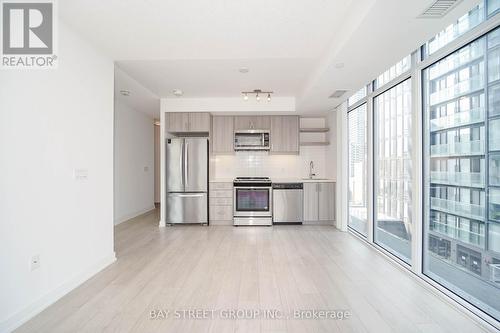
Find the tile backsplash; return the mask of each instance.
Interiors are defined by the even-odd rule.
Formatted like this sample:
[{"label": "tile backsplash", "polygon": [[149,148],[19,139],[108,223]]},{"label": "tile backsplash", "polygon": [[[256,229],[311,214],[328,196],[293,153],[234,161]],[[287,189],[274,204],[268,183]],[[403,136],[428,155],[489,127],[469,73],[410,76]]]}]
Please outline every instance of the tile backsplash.
[{"label": "tile backsplash", "polygon": [[244,151],[236,152],[235,155],[220,155],[214,156],[211,165],[215,170],[212,171],[213,178],[233,178],[239,176],[266,176],[277,179],[280,178],[298,178],[307,177],[309,173],[309,162],[314,161],[314,171],[318,177],[326,177],[326,148],[321,146],[319,147],[301,147],[300,155],[273,155],[266,152],[258,152]]}]

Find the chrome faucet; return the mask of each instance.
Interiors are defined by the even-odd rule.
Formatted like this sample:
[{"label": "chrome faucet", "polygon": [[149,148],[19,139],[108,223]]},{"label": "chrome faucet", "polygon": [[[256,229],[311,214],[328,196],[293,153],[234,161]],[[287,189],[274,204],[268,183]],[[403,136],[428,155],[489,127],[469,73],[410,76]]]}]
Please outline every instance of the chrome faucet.
[{"label": "chrome faucet", "polygon": [[309,178],[311,179],[315,176],[317,175],[314,172],[314,165],[313,161],[310,161],[309,166]]}]

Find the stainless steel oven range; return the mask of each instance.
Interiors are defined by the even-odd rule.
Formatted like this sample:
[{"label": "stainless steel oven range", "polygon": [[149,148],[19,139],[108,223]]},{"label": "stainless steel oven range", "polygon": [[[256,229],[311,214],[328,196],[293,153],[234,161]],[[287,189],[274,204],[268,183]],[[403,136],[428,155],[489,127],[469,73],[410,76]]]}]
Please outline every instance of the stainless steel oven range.
[{"label": "stainless steel oven range", "polygon": [[272,224],[272,182],[268,177],[238,177],[233,181],[234,193],[234,212],[233,225],[238,226],[248,225],[271,226]]}]

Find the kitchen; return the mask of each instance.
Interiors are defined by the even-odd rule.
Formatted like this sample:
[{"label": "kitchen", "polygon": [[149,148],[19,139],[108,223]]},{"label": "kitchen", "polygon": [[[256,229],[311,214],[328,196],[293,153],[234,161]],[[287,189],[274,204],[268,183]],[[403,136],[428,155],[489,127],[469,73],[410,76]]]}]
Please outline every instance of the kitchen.
[{"label": "kitchen", "polygon": [[329,128],[335,128],[335,118],[276,114],[243,115],[231,113],[187,112],[165,112],[161,125],[164,145],[161,150],[162,174],[162,198],[160,227],[187,224],[241,226],[272,226],[288,224],[301,225],[335,225],[335,132]]}]

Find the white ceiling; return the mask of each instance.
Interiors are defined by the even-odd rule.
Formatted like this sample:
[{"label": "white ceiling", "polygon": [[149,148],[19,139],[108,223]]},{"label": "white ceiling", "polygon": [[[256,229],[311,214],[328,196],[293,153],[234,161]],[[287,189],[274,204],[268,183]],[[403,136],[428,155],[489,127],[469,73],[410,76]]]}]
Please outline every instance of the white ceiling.
[{"label": "white ceiling", "polygon": [[[181,89],[186,93],[182,96],[188,98],[199,97],[236,97],[239,92],[251,90],[258,88],[267,91],[277,88],[280,96],[294,96],[300,93],[304,83],[314,68],[314,61],[310,59],[297,58],[293,59],[286,58],[282,59],[273,58],[269,59],[211,59],[195,60],[191,59],[179,60],[123,61],[118,61],[119,66],[140,82],[144,83],[146,87],[159,96],[172,97],[173,89]],[[243,74],[237,70],[241,67],[248,67],[250,72]]]},{"label": "white ceiling", "polygon": [[[60,15],[64,21],[111,56],[120,68],[157,96],[172,98],[172,89],[181,88],[187,98],[236,97],[242,90],[267,89],[274,90],[277,97],[295,97],[299,113],[325,113],[341,101],[327,98],[333,91],[339,89],[356,90],[471,8],[477,0],[465,0],[443,19],[420,19],[416,18],[433,0],[394,0],[256,0],[252,1],[238,0],[185,1],[159,0],[66,0],[59,2]],[[249,67],[250,73],[239,74],[238,67]],[[116,82],[122,86],[128,85],[118,75]],[[345,63],[342,69],[335,68],[337,63]]]}]

